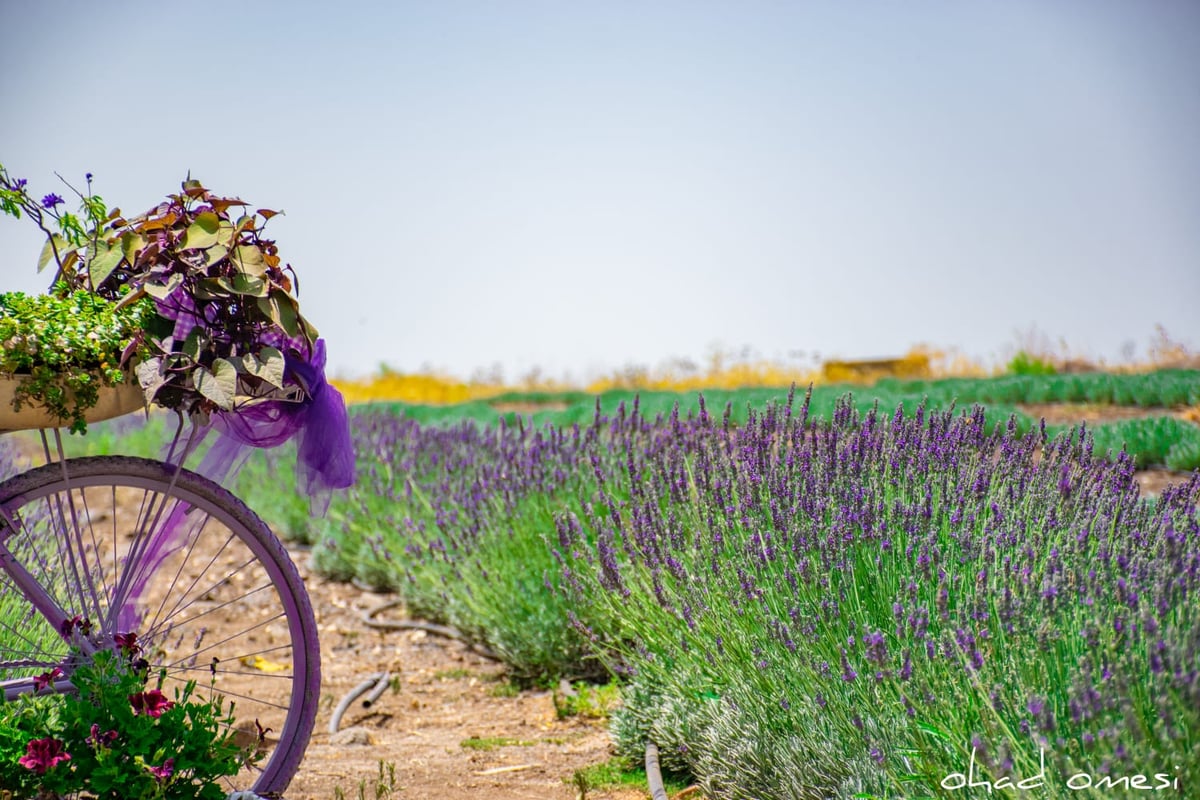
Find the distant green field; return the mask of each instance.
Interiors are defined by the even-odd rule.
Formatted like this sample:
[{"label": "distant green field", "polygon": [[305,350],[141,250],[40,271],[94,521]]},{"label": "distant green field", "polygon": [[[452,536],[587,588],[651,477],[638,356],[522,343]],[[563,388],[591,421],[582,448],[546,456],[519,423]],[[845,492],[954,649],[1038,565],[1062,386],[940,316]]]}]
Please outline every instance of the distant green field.
[{"label": "distant green field", "polygon": [[[984,405],[989,428],[1013,419],[1019,434],[1032,430],[1039,421],[1018,409],[1019,405],[1058,403],[1115,405],[1164,410],[1162,414],[1148,414],[1146,418],[1099,425],[1094,430],[1098,453],[1127,447],[1141,466],[1160,465],[1183,471],[1200,467],[1200,428],[1168,415],[1167,409],[1200,404],[1200,370],[1163,370],[1149,373],[1121,374],[1033,375],[903,381],[889,378],[869,387],[841,384],[813,386],[809,414],[816,419],[830,419],[837,400],[849,392],[861,413],[878,404],[879,410],[891,413],[900,406],[909,414],[924,402],[928,410]],[[590,424],[598,413],[615,416],[623,404],[628,414],[636,407],[645,419],[699,413],[701,397],[707,414],[717,418],[728,416],[731,425],[743,425],[750,410],[762,411],[770,404],[786,401],[790,388],[749,388],[737,390],[709,390],[701,393],[615,390],[596,395],[579,392],[512,392],[490,399],[447,405],[424,405],[401,403],[372,403],[354,407],[359,410],[387,408],[425,425],[449,425],[469,420],[486,425],[498,423],[565,426]],[[1050,435],[1065,430],[1070,426],[1048,425]]]}]

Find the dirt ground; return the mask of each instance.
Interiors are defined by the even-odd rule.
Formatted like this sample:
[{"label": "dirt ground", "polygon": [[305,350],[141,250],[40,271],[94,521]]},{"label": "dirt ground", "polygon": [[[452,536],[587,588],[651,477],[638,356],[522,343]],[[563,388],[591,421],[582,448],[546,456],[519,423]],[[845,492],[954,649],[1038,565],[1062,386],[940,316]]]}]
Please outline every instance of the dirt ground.
[{"label": "dirt ground", "polygon": [[[322,636],[323,691],[316,730],[300,771],[286,794],[288,800],[333,800],[338,789],[350,800],[358,797],[361,782],[365,798],[376,799],[382,761],[385,787],[392,788],[390,765],[395,769],[391,797],[432,798],[486,797],[501,800],[570,800],[581,796],[571,780],[576,770],[606,761],[613,755],[603,721],[557,717],[552,691],[527,691],[507,697],[503,667],[476,654],[460,642],[419,631],[377,631],[363,624],[362,614],[388,598],[320,578],[307,570],[307,553],[295,551],[294,558],[305,576]],[[368,709],[356,701],[343,717],[338,736],[330,736],[328,728],[333,708],[349,691],[376,672],[389,671],[396,682]],[[629,790],[609,792],[588,790],[588,800],[631,800],[649,795]],[[462,743],[485,745],[492,739],[492,747],[478,750]]]}]

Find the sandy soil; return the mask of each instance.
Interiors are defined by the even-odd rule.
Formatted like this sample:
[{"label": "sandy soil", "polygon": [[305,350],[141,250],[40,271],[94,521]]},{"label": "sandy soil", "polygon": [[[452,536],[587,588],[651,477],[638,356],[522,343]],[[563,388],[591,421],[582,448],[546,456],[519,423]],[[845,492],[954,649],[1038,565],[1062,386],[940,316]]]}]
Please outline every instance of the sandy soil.
[{"label": "sandy soil", "polygon": [[[360,782],[365,782],[365,798],[375,798],[382,761],[385,786],[391,786],[389,764],[394,766],[395,786],[391,796],[418,798],[458,798],[481,797],[517,800],[570,800],[581,796],[571,780],[576,770],[606,761],[611,755],[609,740],[602,721],[574,718],[558,719],[552,691],[523,691],[509,698],[502,666],[475,653],[459,642],[418,631],[382,632],[365,626],[361,614],[387,598],[344,584],[327,581],[306,571],[307,553],[295,552],[293,557],[305,575],[321,632],[324,676],[321,707],[316,730],[302,766],[287,794],[288,800],[330,799],[339,787],[347,798],[358,798]],[[390,671],[395,683],[368,709],[356,701],[342,720],[338,736],[327,731],[333,709],[341,698],[375,672]],[[634,791],[600,792],[588,791],[588,799],[631,800],[648,795]],[[503,743],[486,750],[463,746],[464,741],[490,739]]]}]

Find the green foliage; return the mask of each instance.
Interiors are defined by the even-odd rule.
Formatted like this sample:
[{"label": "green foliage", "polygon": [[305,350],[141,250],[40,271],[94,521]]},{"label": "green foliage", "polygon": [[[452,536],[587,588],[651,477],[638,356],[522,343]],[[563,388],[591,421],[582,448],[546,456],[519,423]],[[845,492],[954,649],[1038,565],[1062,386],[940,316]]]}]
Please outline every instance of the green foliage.
[{"label": "green foliage", "polygon": [[504,698],[511,698],[519,696],[521,691],[520,685],[512,680],[506,679],[498,682],[489,690],[488,694],[493,697]]},{"label": "green foliage", "polygon": [[136,375],[148,401],[203,419],[209,414],[255,398],[302,396],[306,388],[285,383],[285,354],[280,348],[298,350],[308,359],[318,332],[300,315],[289,267],[283,265],[274,241],[264,236],[265,223],[279,212],[263,209],[251,212],[246,201],[216,195],[189,177],[179,191],[143,215],[126,218],[93,193],[89,174],[86,193],[71,188],[82,204],[80,217],[59,209],[65,201],[52,194],[39,203],[30,196],[23,180],[12,179],[0,165],[0,212],[30,218],[48,238],[38,269],[56,263],[55,283],[114,302],[153,297],[153,309],[135,342],[141,352]]},{"label": "green foliage", "polygon": [[1200,467],[1200,426],[1172,416],[1158,416],[1122,421],[1098,426],[1092,430],[1096,453],[1102,455],[1107,451],[1114,453],[1124,450],[1132,457],[1137,465],[1142,468],[1154,465],[1164,465],[1173,470],[1187,471]]},{"label": "green foliage", "polygon": [[510,737],[471,737],[461,741],[459,746],[464,749],[488,752],[503,747],[527,747],[535,745],[537,742],[530,740],[523,740]]},{"label": "green foliage", "polygon": [[[986,405],[989,428],[1016,414],[1019,431],[1030,431],[1035,421],[1015,407],[1021,404],[1038,403],[1112,404],[1153,408],[1168,408],[1200,404],[1200,370],[1165,369],[1147,373],[1011,374],[988,378],[947,378],[932,380],[885,379],[870,387],[854,388],[854,406],[863,414],[876,402],[889,411],[901,403],[909,413],[923,400],[930,411],[956,406],[963,409],[976,404]],[[530,426],[590,424],[598,410],[612,416],[621,403],[631,407],[636,397],[644,417],[668,416],[677,405],[682,416],[698,411],[697,392],[611,390],[595,396],[580,393],[512,392],[491,400],[439,406],[392,403],[369,404],[372,409],[388,407],[424,424],[446,426],[469,420],[492,426],[501,420],[513,426],[520,419]],[[786,401],[788,387],[729,390],[707,390],[702,393],[709,409],[721,416],[727,407],[731,424],[743,425],[750,410]],[[827,420],[846,390],[844,386],[820,385],[813,387],[810,416]],[[491,405],[519,404],[551,407],[531,414],[499,413]]]},{"label": "green foliage", "polygon": [[1018,375],[1053,375],[1057,373],[1055,366],[1050,362],[1032,355],[1023,350],[1018,352],[1008,364],[1006,370],[1009,374]]},{"label": "green foliage", "polygon": [[148,320],[153,316],[153,305],[147,300],[120,306],[88,291],[70,291],[64,283],[58,283],[51,294],[31,296],[20,293],[0,294],[0,374],[27,376],[16,389],[13,401],[14,411],[28,403],[45,407],[50,413],[69,424],[72,431],[83,433],[86,429],[85,412],[98,402],[100,388],[128,382],[127,368],[143,352],[140,346]]},{"label": "green foliage", "polygon": [[621,704],[621,687],[615,682],[596,684],[577,680],[566,690],[556,689],[553,696],[557,716],[561,719],[577,716],[594,719],[608,719]]},{"label": "green foliage", "polygon": [[[604,762],[576,770],[569,782],[578,789],[582,798],[586,798],[588,792],[609,790],[619,788],[631,788],[644,789],[647,785],[647,778],[645,770],[638,759],[621,756],[615,756]],[[679,776],[668,773],[663,775],[665,788],[671,796],[688,788],[688,783]]]},{"label": "green foliage", "polygon": [[[240,749],[233,739],[232,705],[227,710],[220,699],[212,703],[194,701],[195,682],[190,682],[170,700],[161,694],[161,676],[153,688],[148,688],[149,672],[115,651],[99,651],[90,661],[82,660],[69,676],[77,692],[36,696],[24,694],[14,702],[0,704],[0,784],[22,798],[86,795],[101,800],[219,800],[226,795],[219,782],[220,777],[236,775],[246,761],[257,761],[257,754]],[[59,754],[53,761],[29,762],[38,744]]]},{"label": "green foliage", "polygon": [[[357,800],[389,800],[401,787],[397,784],[395,763],[380,760],[378,764],[378,774],[372,782],[369,789],[367,780],[360,780],[357,788],[357,792],[353,797]],[[346,800],[347,796],[340,786],[334,788],[334,800]]]}]

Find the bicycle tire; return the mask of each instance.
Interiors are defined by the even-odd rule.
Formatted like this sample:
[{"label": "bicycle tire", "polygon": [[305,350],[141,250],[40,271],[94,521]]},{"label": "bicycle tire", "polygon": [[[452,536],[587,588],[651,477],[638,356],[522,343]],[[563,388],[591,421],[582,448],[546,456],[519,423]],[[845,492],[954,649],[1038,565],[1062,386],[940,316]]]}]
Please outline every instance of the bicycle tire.
[{"label": "bicycle tire", "polygon": [[[229,791],[249,790],[264,795],[283,793],[298,768],[314,726],[320,690],[320,651],[314,615],[302,579],[282,544],[256,514],[226,489],[195,473],[154,460],[122,456],[76,458],[39,467],[0,483],[0,540],[70,619],[73,615],[100,620],[87,636],[99,647],[110,647],[131,623],[143,628],[139,636],[151,663],[177,681],[211,672],[216,694],[234,700],[239,724],[246,705],[251,705],[255,724],[278,731],[278,739],[259,765],[228,782]],[[57,632],[62,623],[26,605],[21,620],[0,618],[0,634],[16,641],[0,651],[0,679],[9,695],[32,689],[32,674],[54,666],[68,667],[66,642]],[[25,600],[9,568],[0,570],[0,596]],[[219,628],[217,644],[204,644],[209,629]],[[187,636],[194,636],[189,654]]]}]

